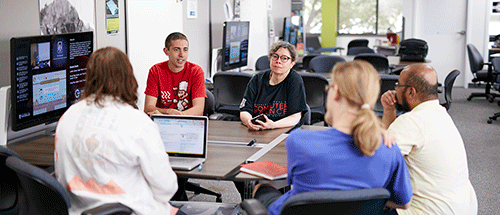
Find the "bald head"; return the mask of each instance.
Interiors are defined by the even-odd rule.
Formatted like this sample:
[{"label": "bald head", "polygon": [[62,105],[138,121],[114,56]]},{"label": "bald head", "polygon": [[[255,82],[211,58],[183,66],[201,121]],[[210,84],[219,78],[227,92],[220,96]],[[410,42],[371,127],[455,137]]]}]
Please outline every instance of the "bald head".
[{"label": "bald head", "polygon": [[412,64],[405,69],[401,72],[400,77],[403,80],[405,80],[405,84],[411,86],[415,89],[421,100],[425,101],[426,100],[437,99],[438,95],[437,88],[437,74],[435,70],[431,67],[427,65],[421,64]]}]

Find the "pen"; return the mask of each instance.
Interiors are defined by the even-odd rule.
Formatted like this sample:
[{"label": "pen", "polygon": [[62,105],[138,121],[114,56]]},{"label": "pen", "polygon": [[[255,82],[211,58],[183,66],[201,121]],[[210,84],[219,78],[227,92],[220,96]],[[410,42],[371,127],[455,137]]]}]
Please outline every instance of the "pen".
[{"label": "pen", "polygon": [[198,171],[201,171],[203,167],[203,163],[200,163],[199,168],[198,166]]},{"label": "pen", "polygon": [[254,139],[250,141],[247,145],[247,146],[251,146],[254,145],[255,141],[256,143],[256,139]]}]

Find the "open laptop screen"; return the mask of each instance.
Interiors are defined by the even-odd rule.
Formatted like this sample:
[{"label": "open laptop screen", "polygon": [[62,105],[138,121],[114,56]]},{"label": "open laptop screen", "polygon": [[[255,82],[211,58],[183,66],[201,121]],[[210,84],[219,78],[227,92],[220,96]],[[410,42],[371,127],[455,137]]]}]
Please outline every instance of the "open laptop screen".
[{"label": "open laptop screen", "polygon": [[193,157],[205,158],[208,124],[207,118],[202,116],[180,116],[158,115],[150,116],[158,126],[162,140],[164,144],[166,151],[170,156]]}]

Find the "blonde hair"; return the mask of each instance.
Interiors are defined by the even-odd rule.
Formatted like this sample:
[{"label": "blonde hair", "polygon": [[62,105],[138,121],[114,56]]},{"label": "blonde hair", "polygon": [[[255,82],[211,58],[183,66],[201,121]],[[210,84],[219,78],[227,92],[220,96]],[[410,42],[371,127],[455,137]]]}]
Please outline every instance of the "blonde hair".
[{"label": "blonde hair", "polygon": [[349,62],[336,64],[332,71],[332,78],[330,84],[332,86],[336,85],[339,90],[339,94],[346,99],[351,106],[360,108],[356,118],[353,122],[353,130],[352,132],[355,144],[365,156],[373,156],[376,149],[378,149],[382,141],[381,136],[383,132],[380,119],[376,116],[372,109],[367,107],[366,103],[371,107],[374,106],[378,98],[380,90],[380,79],[374,67],[366,62],[357,60]]}]

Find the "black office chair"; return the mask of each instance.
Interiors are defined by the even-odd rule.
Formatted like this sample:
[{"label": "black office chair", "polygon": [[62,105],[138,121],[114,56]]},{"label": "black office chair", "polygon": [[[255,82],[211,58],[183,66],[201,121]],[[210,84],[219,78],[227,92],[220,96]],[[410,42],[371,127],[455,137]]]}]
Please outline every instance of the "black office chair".
[{"label": "black office chair", "polygon": [[[16,156],[9,156],[5,162],[6,167],[16,173],[11,176],[16,182],[16,209],[18,214],[38,214],[42,215],[47,214],[68,214],[68,210],[71,206],[69,197],[64,188],[58,182],[55,178],[45,171],[37,167],[25,162]],[[89,210],[101,210],[102,214],[111,214],[117,212],[121,214],[131,214],[133,210],[119,203],[112,203],[114,204],[102,205],[98,209],[94,208]],[[107,212],[103,212],[102,210],[108,210]],[[83,213],[88,214],[88,211]]]},{"label": "black office chair", "polygon": [[306,54],[308,55],[304,55],[302,59],[302,69],[304,69],[309,70],[309,66],[310,62],[314,57],[319,56],[321,55],[319,54]]},{"label": "black office chair", "polygon": [[348,44],[347,49],[348,47],[348,50],[353,47],[368,47],[369,41],[370,40],[364,39],[353,39],[355,40],[351,40]]},{"label": "black office chair", "polygon": [[339,51],[339,54],[341,54],[341,50],[345,49],[341,47],[322,47],[320,40],[320,35],[316,34],[307,34],[306,37],[306,50],[310,53],[308,54],[312,54],[314,53],[319,54],[323,52],[335,52]]},{"label": "black office chair", "polygon": [[208,117],[209,116],[213,114],[214,114],[215,110],[215,98],[212,92],[207,89],[206,91],[207,97],[205,98],[204,111],[203,115]]},{"label": "black office chair", "polygon": [[[470,68],[474,77],[472,80],[473,83],[481,82],[485,82],[486,84],[484,93],[473,93],[466,99],[469,101],[474,97],[484,97],[488,99],[488,101],[493,102],[495,98],[500,96],[500,95],[495,93],[491,93],[491,88],[493,83],[496,79],[498,72],[493,72],[492,68],[493,64],[489,62],[485,63],[484,62],[483,58],[475,46],[471,44],[467,44],[467,46]],[[488,70],[483,70],[484,65],[488,66]]]},{"label": "black office chair", "polygon": [[353,48],[349,48],[347,52],[347,55],[356,55],[364,53],[374,53],[376,52],[372,49],[368,47],[351,47]]},{"label": "black office chair", "polygon": [[241,102],[248,83],[252,77],[252,75],[247,73],[239,72],[217,72],[213,77],[213,81],[215,101],[215,111],[218,113],[226,113],[235,116],[235,118],[239,119],[239,106]]},{"label": "black office chair", "polygon": [[316,122],[324,121],[325,110],[327,93],[326,88],[328,85],[328,80],[323,75],[311,73],[299,73],[303,79],[305,90],[306,97],[306,101],[311,110],[311,124],[318,123]]},{"label": "black office chair", "polygon": [[5,164],[6,159],[10,156],[21,158],[18,153],[14,151],[3,146],[0,146],[0,172],[3,174],[0,178],[0,214],[19,214],[16,208],[17,192],[17,180],[15,180],[15,172],[8,168]]},{"label": "black office chair", "polygon": [[368,62],[374,66],[378,73],[384,74],[388,74],[392,72],[389,66],[389,62],[387,57],[383,55],[374,53],[361,53],[363,54],[359,54],[354,57],[354,60],[363,60]]},{"label": "black office chair", "polygon": [[445,110],[449,110],[452,100],[452,89],[456,78],[460,75],[460,71],[458,70],[453,70],[446,76],[444,84],[444,92],[445,102],[440,104],[447,109]]},{"label": "black office chair", "polygon": [[[282,206],[280,214],[284,215],[321,214],[343,214],[347,215],[384,214],[385,205],[390,196],[389,191],[383,188],[373,188],[371,189],[335,190],[321,191],[314,191],[297,194],[289,198]],[[241,206],[249,215],[258,214],[264,214],[268,210],[263,210],[264,206],[258,201],[253,199],[243,201]]]},{"label": "black office chair", "polygon": [[266,55],[265,55],[258,58],[255,64],[255,70],[259,71],[263,70],[270,69],[270,64],[269,57]]},{"label": "black office chair", "polygon": [[[395,85],[398,80],[399,76],[398,75],[380,74],[379,75],[381,82],[380,93],[375,106],[373,109],[376,114],[381,117],[383,114],[383,107],[381,103],[381,97],[386,91],[391,90],[395,90]],[[396,115],[400,115],[403,112],[398,111]]]},{"label": "black office chair", "polygon": [[335,64],[341,62],[345,62],[345,58],[339,56],[323,55],[319,55],[321,56],[317,56],[312,59],[311,60],[309,64],[309,68],[312,72],[321,73],[330,73]]}]

